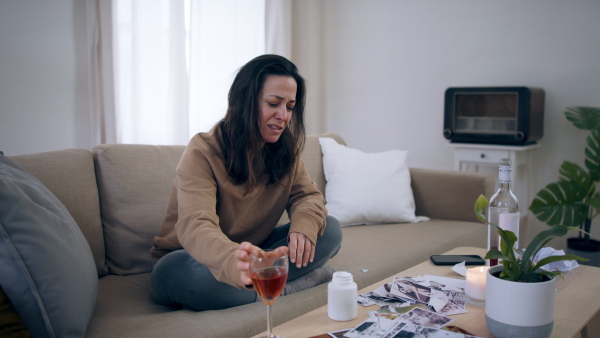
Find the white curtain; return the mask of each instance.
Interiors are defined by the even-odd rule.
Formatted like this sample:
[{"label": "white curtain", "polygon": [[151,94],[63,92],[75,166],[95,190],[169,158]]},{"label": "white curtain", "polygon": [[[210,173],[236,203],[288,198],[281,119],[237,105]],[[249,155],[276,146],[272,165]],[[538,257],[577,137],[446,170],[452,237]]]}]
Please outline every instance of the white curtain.
[{"label": "white curtain", "polygon": [[112,57],[112,5],[111,1],[93,0],[86,0],[86,19],[87,35],[88,69],[90,105],[90,131],[91,145],[96,145],[102,143],[112,143],[116,142],[114,89]]},{"label": "white curtain", "polygon": [[184,1],[158,0],[114,0],[114,51],[116,118],[116,134],[118,143],[171,144],[183,144],[188,135],[183,130],[187,113],[188,79],[186,67],[184,5]]},{"label": "white curtain", "polygon": [[245,63],[254,57],[265,53],[265,0],[113,0],[113,32],[115,88],[115,129],[116,141],[120,143],[165,144],[187,144],[191,136],[198,132],[207,131],[224,116],[227,105],[227,93],[236,71]]},{"label": "white curtain", "polygon": [[230,86],[238,69],[252,58],[265,53],[265,2],[261,0],[229,0],[225,1],[201,0],[191,0],[190,61],[190,118],[188,132],[190,136],[200,131],[207,131],[219,120],[224,116],[227,108],[227,95]]},{"label": "white curtain", "polygon": [[266,14],[265,22],[266,50],[267,53],[281,55],[287,58],[291,58],[292,50],[292,7],[291,0],[266,0],[266,6],[265,10]]}]

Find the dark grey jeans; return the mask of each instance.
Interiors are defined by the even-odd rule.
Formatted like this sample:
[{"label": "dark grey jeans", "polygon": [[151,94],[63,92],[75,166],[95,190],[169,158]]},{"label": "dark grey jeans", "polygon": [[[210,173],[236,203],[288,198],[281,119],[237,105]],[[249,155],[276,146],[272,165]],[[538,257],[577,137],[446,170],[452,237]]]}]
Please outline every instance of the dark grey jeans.
[{"label": "dark grey jeans", "polygon": [[[180,306],[198,311],[222,309],[255,302],[257,292],[244,289],[239,289],[228,284],[217,281],[208,268],[198,262],[182,249],[170,253],[161,258],[154,267],[151,278],[151,289],[153,301],[163,305]],[[289,267],[288,281],[293,280],[325,265],[340,250],[342,239],[342,232],[338,221],[334,217],[328,216],[325,230],[323,235],[317,238],[314,261],[303,268],[297,268],[293,263]],[[264,249],[276,248],[282,246],[287,246],[287,237],[289,232],[290,224],[286,224],[274,229],[269,238],[258,246]]]}]

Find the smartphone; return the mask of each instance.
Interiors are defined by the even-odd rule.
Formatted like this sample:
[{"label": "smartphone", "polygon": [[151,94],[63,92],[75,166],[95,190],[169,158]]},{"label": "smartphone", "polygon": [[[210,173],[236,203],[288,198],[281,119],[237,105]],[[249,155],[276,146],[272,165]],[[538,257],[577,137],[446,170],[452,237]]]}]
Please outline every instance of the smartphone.
[{"label": "smartphone", "polygon": [[485,260],[481,256],[477,255],[433,255],[429,257],[435,265],[455,265],[464,261],[466,265],[486,265]]}]

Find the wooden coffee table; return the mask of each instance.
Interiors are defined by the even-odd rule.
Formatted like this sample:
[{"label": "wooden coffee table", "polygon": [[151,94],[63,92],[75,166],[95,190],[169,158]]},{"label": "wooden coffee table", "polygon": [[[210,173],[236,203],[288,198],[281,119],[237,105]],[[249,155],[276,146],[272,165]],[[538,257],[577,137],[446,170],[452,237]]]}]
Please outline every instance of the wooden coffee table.
[{"label": "wooden coffee table", "polygon": [[[564,279],[557,278],[557,290],[554,327],[551,337],[575,337],[581,334],[585,338],[587,334],[585,328],[592,318],[597,321],[600,317],[600,268],[581,266],[564,274]],[[287,338],[320,336],[327,333],[355,327],[368,318],[368,311],[377,310],[378,306],[365,307],[358,305],[358,317],[351,321],[341,322],[331,320],[327,315],[327,306],[321,307],[292,320],[273,328],[273,333]],[[492,337],[486,327],[484,308],[470,305],[466,305],[468,313],[450,316],[455,319],[450,325],[456,326],[474,335],[481,337]],[[394,276],[403,277],[416,277],[420,275],[432,275],[456,278],[464,278],[451,270],[450,266],[436,266],[428,260],[420,264],[392,276],[359,291],[360,294],[372,291],[386,283],[391,282]],[[486,250],[478,248],[462,247],[448,251],[444,254],[476,254],[484,257]]]}]

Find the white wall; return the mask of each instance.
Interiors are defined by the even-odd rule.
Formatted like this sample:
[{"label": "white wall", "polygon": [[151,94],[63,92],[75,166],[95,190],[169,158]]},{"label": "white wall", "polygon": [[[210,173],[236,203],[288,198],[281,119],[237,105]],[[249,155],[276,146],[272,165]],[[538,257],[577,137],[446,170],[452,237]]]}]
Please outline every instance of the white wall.
[{"label": "white wall", "polygon": [[[453,149],[443,137],[443,95],[446,88],[454,86],[485,86],[520,85],[541,87],[546,90],[545,133],[541,147],[533,151],[534,174],[531,179],[532,195],[549,183],[557,179],[558,169],[564,158],[583,165],[585,135],[573,127],[564,117],[565,107],[576,105],[600,106],[600,19],[600,2],[595,0],[578,1],[516,0],[492,1],[468,0],[400,0],[329,0],[324,2],[307,1],[304,12],[296,12],[294,30],[303,30],[315,25],[322,27],[319,44],[315,34],[295,42],[294,61],[301,65],[317,62],[322,72],[308,74],[322,78],[320,93],[309,92],[309,100],[316,99],[313,109],[319,109],[326,119],[318,132],[327,130],[341,134],[350,146],[366,151],[380,151],[397,148],[409,150],[408,166],[438,169],[453,169]],[[316,44],[320,47],[320,55],[307,59],[308,52],[304,50]],[[537,220],[530,220],[530,233],[546,227]],[[522,201],[522,208],[528,207],[530,201]],[[591,233],[598,238],[599,229]]]},{"label": "white wall", "polygon": [[71,0],[53,0],[37,1],[3,0],[0,4],[0,148],[6,155],[13,155],[69,148],[91,148],[88,83],[86,47],[85,1]]}]

